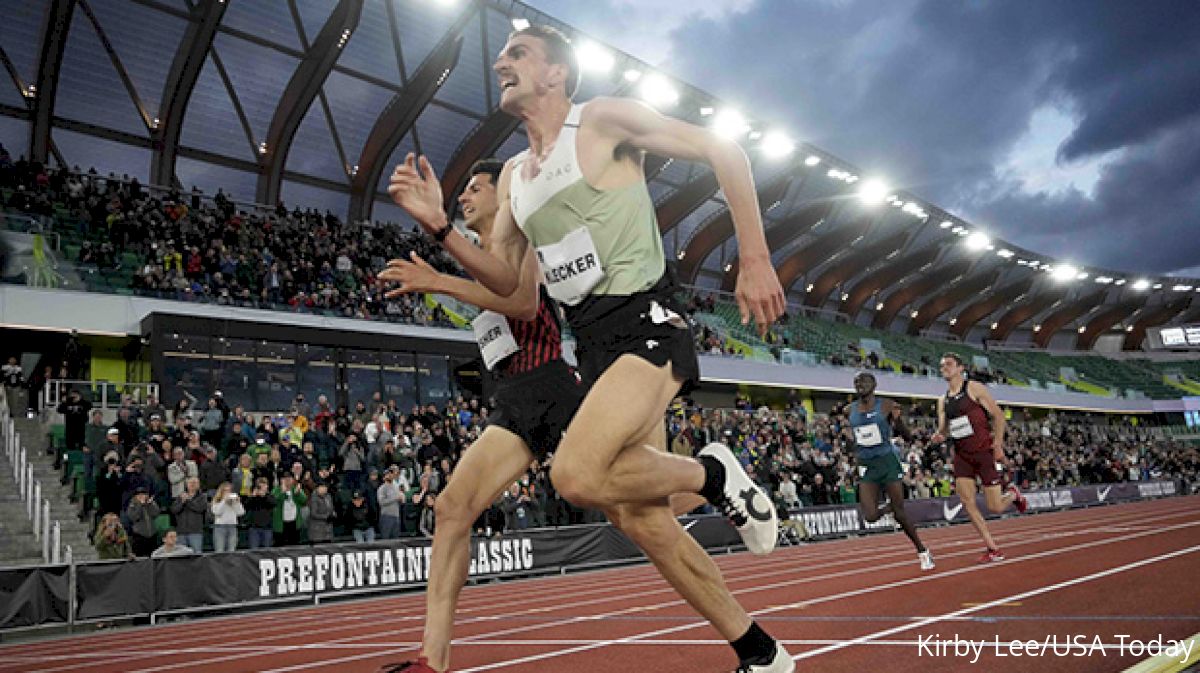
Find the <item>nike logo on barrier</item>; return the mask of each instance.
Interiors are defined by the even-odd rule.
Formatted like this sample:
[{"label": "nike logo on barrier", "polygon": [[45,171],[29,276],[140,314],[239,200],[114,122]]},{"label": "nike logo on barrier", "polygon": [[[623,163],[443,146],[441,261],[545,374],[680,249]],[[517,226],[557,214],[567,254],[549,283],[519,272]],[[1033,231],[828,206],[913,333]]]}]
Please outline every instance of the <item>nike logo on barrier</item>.
[{"label": "nike logo on barrier", "polygon": [[947,521],[953,520],[959,513],[963,506],[961,502],[953,508],[949,507],[948,502],[943,502],[943,512],[944,516]]},{"label": "nike logo on barrier", "polygon": [[1098,493],[1098,498],[1100,502],[1104,502],[1112,488],[1112,486],[1102,489],[1098,490],[1097,495]]},{"label": "nike logo on barrier", "polygon": [[754,497],[759,491],[750,487],[738,494],[743,499],[747,513],[750,517],[758,521],[769,521],[771,517],[771,510],[761,511],[754,506]]}]

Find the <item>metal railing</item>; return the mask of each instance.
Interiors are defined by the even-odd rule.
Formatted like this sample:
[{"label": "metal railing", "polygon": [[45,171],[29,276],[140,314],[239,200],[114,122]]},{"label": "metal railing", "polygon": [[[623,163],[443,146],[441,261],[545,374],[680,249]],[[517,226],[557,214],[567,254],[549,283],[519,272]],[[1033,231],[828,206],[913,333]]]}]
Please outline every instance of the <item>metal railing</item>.
[{"label": "metal railing", "polygon": [[[51,520],[50,501],[44,497],[41,481],[35,479],[33,465],[29,462],[26,448],[11,416],[6,392],[0,389],[0,425],[5,455],[11,467],[11,473],[31,525],[35,541],[41,542],[43,563],[62,564],[64,551],[61,539],[61,527],[59,521]],[[69,563],[73,555],[68,545],[65,549],[65,557]]]},{"label": "metal railing", "polygon": [[104,410],[120,408],[123,395],[130,395],[137,404],[145,404],[149,395],[159,399],[159,383],[117,383],[105,381],[54,379],[48,381],[42,392],[43,409],[54,410],[63,401],[71,390],[78,390],[84,400],[90,401],[94,408]]}]

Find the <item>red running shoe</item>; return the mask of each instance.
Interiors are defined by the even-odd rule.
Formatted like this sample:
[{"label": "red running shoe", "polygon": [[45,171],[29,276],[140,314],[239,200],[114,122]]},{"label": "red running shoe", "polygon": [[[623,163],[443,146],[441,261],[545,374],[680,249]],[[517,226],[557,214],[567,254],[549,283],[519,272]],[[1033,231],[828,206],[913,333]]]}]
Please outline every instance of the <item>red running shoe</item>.
[{"label": "red running shoe", "polygon": [[1021,514],[1025,513],[1028,507],[1028,502],[1026,497],[1021,492],[1015,484],[1009,484],[1008,491],[1014,495],[1013,504],[1020,515]]},{"label": "red running shoe", "polygon": [[396,664],[384,664],[378,671],[378,673],[439,673],[429,666],[427,658],[421,657],[414,661],[407,661]]},{"label": "red running shoe", "polygon": [[1006,560],[1004,554],[998,549],[986,549],[978,559],[977,563],[982,564]]}]

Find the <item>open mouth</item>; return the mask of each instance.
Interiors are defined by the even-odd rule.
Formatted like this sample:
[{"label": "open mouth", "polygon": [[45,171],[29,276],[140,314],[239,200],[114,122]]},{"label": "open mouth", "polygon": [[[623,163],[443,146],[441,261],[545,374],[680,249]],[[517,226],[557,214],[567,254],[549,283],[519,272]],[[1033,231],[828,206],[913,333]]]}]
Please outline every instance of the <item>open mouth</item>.
[{"label": "open mouth", "polygon": [[502,91],[517,86],[517,78],[514,76],[508,76],[506,77],[501,77],[499,81],[500,87]]}]

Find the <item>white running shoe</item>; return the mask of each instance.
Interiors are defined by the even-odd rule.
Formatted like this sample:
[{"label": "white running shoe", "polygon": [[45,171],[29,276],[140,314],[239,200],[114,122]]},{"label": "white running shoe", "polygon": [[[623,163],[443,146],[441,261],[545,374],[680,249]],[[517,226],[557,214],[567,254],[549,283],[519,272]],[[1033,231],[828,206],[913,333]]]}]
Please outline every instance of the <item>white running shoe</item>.
[{"label": "white running shoe", "polygon": [[759,664],[744,666],[740,666],[734,673],[793,673],[796,669],[795,662],[787,651],[778,642],[775,655],[771,662],[766,664]]},{"label": "white running shoe", "polygon": [[778,540],[778,520],[775,508],[767,494],[752,481],[730,449],[721,443],[710,443],[697,454],[719,460],[725,468],[725,481],[722,495],[711,503],[734,523],[749,551],[757,555],[766,555],[774,550]]},{"label": "white running shoe", "polygon": [[935,568],[934,560],[930,551],[927,550],[918,554],[921,570],[925,571],[932,570]]}]

